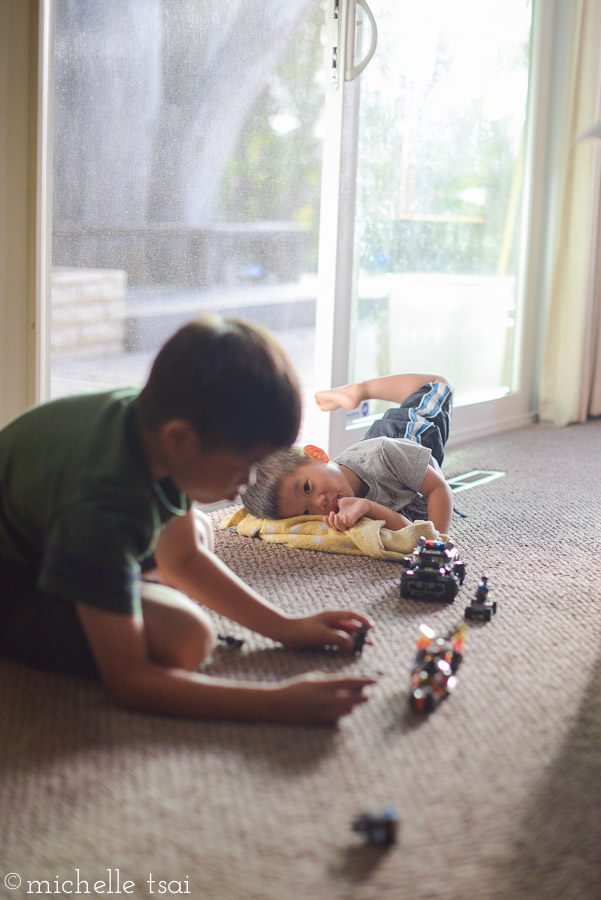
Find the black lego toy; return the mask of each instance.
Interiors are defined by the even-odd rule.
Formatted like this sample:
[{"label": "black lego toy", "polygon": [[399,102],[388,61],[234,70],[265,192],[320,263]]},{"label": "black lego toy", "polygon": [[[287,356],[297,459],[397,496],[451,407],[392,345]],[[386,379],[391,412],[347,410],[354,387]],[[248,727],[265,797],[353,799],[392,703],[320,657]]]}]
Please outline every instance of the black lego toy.
[{"label": "black lego toy", "polygon": [[371,844],[384,847],[390,846],[396,843],[398,826],[398,817],[395,809],[391,807],[387,807],[382,813],[377,814],[366,812],[359,815],[353,820],[352,825],[353,831],[364,833],[368,842]]},{"label": "black lego toy", "polygon": [[368,625],[362,625],[355,631],[354,635],[352,653],[358,656],[362,654],[364,645],[370,643],[367,637],[368,631]]},{"label": "black lego toy", "polygon": [[239,649],[245,644],[244,639],[236,638],[230,635],[222,634],[217,635],[219,641],[225,645],[234,649]]},{"label": "black lego toy", "polygon": [[474,597],[471,601],[470,605],[466,607],[464,615],[467,620],[490,621],[491,617],[497,612],[497,603],[488,597],[489,591],[487,576],[483,575],[477,589]]},{"label": "black lego toy", "polygon": [[465,564],[460,560],[458,551],[452,541],[428,540],[420,537],[411,557],[406,557],[401,561],[406,570],[402,573],[400,593],[403,598],[416,600],[453,602],[465,578]]}]

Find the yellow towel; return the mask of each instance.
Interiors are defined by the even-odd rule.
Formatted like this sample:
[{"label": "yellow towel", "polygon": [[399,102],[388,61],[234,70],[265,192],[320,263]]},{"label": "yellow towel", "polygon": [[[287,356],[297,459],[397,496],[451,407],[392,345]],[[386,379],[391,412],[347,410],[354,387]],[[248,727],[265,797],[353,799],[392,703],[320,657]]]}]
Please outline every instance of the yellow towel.
[{"label": "yellow towel", "polygon": [[383,521],[361,518],[353,527],[341,532],[325,524],[321,516],[301,516],[279,520],[269,520],[254,517],[242,507],[221,521],[220,529],[235,527],[240,535],[257,536],[267,541],[284,544],[292,548],[369,556],[399,561],[413,550],[420,536],[434,540],[447,540],[447,535],[440,534],[430,521],[419,520],[397,531],[386,528]]}]

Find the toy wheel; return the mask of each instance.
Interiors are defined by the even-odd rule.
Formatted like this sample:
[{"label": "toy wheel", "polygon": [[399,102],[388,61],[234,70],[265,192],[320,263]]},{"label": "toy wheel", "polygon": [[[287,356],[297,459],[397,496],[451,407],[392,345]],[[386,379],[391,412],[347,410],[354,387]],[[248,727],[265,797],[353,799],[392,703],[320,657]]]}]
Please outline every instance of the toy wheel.
[{"label": "toy wheel", "polygon": [[453,673],[455,673],[459,667],[461,663],[463,656],[459,651],[455,651],[450,662],[450,666]]},{"label": "toy wheel", "polygon": [[413,692],[410,696],[410,704],[413,711],[417,713],[421,713],[426,711],[426,700],[425,696],[421,692],[417,697]]},{"label": "toy wheel", "polygon": [[403,572],[401,576],[401,580],[400,593],[402,597],[407,599],[411,597],[410,580],[407,576],[407,572]]},{"label": "toy wheel", "polygon": [[435,704],[432,694],[420,688],[410,694],[410,704],[413,711],[419,714],[432,712]]},{"label": "toy wheel", "polygon": [[457,594],[459,589],[459,585],[453,580],[448,582],[445,586],[443,598],[446,602],[451,603],[453,602]]}]

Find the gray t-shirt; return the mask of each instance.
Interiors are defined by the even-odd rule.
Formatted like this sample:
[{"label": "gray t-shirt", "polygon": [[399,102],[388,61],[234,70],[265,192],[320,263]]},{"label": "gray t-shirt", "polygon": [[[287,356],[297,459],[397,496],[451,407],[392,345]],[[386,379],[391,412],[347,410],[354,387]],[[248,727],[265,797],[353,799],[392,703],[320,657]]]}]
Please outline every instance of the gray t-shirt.
[{"label": "gray t-shirt", "polygon": [[356,443],[345,450],[334,460],[337,464],[345,466],[357,474],[368,487],[367,499],[399,512],[411,519],[427,518],[427,504],[425,499],[419,492],[429,465],[440,472],[440,468],[429,449],[413,441],[403,438],[377,437]]}]

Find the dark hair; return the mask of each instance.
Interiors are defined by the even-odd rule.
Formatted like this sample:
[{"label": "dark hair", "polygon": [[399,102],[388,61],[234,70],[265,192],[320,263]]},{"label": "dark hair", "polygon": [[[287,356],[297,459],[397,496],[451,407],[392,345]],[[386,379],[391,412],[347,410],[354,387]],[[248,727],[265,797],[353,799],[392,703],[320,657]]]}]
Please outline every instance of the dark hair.
[{"label": "dark hair", "polygon": [[176,331],[159,352],[137,401],[143,426],[155,431],[165,422],[175,418],[185,419],[193,426],[207,450],[226,449],[238,452],[265,446],[277,449],[289,446],[296,438],[300,423],[301,405],[298,379],[283,349],[267,331],[251,323],[205,314]]},{"label": "dark hair", "polygon": [[242,496],[242,500],[246,510],[253,515],[260,518],[273,519],[281,518],[279,507],[279,492],[283,478],[293,472],[302,465],[309,461],[300,446],[282,450],[271,455],[259,463],[255,472],[255,481],[247,487]]}]

